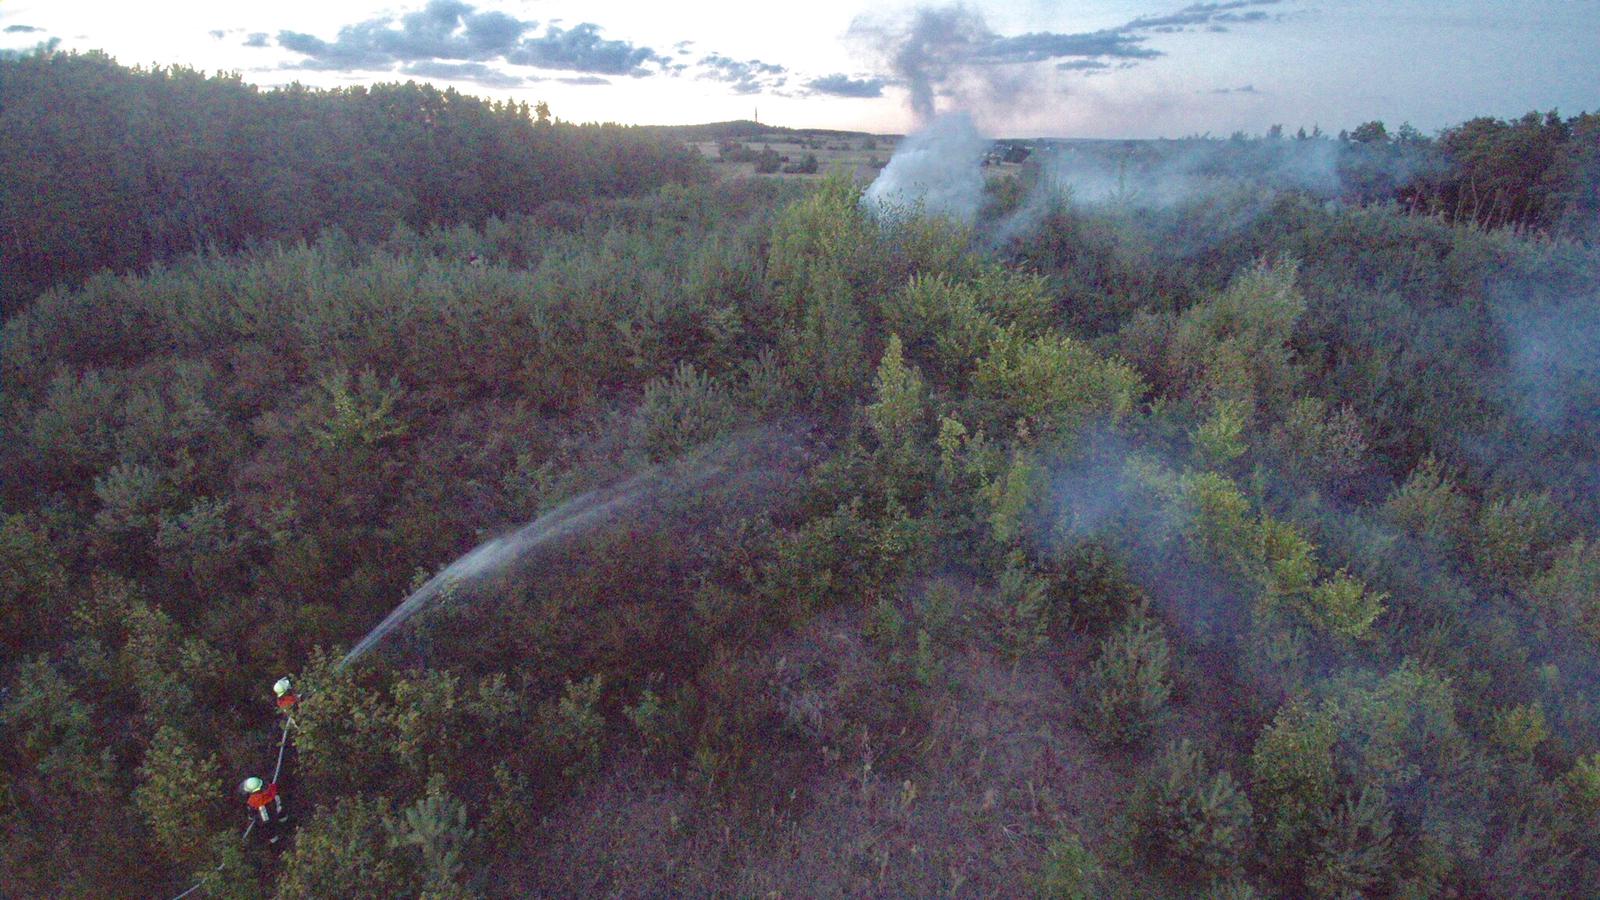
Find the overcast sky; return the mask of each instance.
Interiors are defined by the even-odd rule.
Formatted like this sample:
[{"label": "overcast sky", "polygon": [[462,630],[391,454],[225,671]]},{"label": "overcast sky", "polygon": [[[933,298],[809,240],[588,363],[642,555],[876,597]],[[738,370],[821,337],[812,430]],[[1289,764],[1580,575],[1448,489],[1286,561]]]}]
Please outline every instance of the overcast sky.
[{"label": "overcast sky", "polygon": [[0,48],[16,50],[55,40],[62,49],[103,49],[125,64],[177,63],[238,72],[251,83],[332,86],[414,79],[489,97],[548,102],[561,118],[656,124],[700,123],[758,116],[769,124],[901,132],[930,115],[961,108],[995,136],[1151,137],[1263,132],[1272,124],[1337,131],[1371,119],[1411,123],[1427,133],[1477,115],[1511,116],[1555,108],[1567,115],[1600,107],[1600,0],[1225,0],[1197,3],[1150,0],[981,0],[959,5],[889,5],[843,0],[646,3],[638,0],[281,0],[268,4],[176,0],[139,3],[72,0],[0,0]]}]

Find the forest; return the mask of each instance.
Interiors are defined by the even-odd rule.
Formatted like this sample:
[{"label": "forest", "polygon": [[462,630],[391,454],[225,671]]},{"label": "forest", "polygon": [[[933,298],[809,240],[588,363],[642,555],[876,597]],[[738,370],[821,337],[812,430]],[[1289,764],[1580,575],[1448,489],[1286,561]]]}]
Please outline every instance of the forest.
[{"label": "forest", "polygon": [[[850,177],[722,179],[666,132],[581,124],[416,85],[260,92],[235,78],[59,53],[0,61],[0,211],[5,303],[0,442],[0,893],[17,896],[461,898],[542,896],[1569,897],[1600,879],[1600,115],[1475,119],[1430,137],[1369,122],[1345,135],[1216,140],[1203,190],[1163,191],[1161,165],[1125,169],[1133,184],[1097,202],[1053,187],[1042,165],[991,178],[976,222],[869,204]],[[279,844],[252,833],[240,779],[271,775],[283,727],[271,686],[288,674],[298,695],[279,789],[293,817]],[[1332,148],[1340,181],[1331,193],[1256,177],[1279,147],[1308,142]],[[419,588],[432,602],[366,649],[361,639]]]}]

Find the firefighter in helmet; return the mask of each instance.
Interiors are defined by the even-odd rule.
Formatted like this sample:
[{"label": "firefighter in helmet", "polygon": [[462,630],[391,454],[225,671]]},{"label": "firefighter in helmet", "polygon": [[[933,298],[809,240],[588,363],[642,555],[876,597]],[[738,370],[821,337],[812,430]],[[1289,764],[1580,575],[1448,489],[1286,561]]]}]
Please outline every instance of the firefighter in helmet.
[{"label": "firefighter in helmet", "polygon": [[281,839],[280,826],[287,818],[277,783],[267,784],[258,776],[249,776],[242,781],[239,789],[253,815],[259,819],[255,824],[261,826],[268,835],[268,844],[277,845]]}]

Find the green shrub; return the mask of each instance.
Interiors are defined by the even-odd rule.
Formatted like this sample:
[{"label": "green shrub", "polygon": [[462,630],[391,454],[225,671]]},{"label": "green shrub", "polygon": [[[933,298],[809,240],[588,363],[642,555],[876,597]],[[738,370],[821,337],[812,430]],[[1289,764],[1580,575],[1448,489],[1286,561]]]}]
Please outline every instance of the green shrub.
[{"label": "green shrub", "polygon": [[1380,886],[1393,875],[1394,857],[1392,817],[1383,790],[1368,786],[1355,796],[1346,796],[1343,801],[1330,809],[1319,810],[1314,850],[1308,870],[1306,884],[1312,896],[1331,898],[1370,896],[1380,892]]},{"label": "green shrub", "polygon": [[1336,735],[1333,721],[1297,703],[1281,708],[1258,739],[1250,757],[1251,780],[1250,791],[1261,825],[1260,832],[1267,848],[1275,857],[1293,862],[1306,858],[1319,816],[1331,805],[1337,781],[1332,752]]},{"label": "green shrub", "polygon": [[320,807],[297,828],[293,847],[285,856],[277,884],[277,895],[285,900],[338,897],[356,900],[381,900],[401,896],[417,896],[420,880],[411,860],[390,845],[388,823],[391,818],[391,804],[386,796],[342,796],[332,808]]},{"label": "green shrub", "polygon": [[1442,464],[1431,455],[1423,459],[1402,485],[1384,502],[1383,513],[1394,524],[1412,534],[1438,542],[1447,547],[1453,546],[1465,536],[1469,509],[1467,500],[1448,476]]},{"label": "green shrub", "polygon": [[1471,543],[1474,559],[1483,574],[1499,584],[1517,584],[1528,578],[1539,568],[1544,555],[1557,541],[1556,522],[1559,511],[1548,494],[1519,494],[1495,499],[1481,507]]},{"label": "green shrub", "polygon": [[735,425],[736,411],[726,388],[688,362],[679,362],[670,379],[655,379],[646,385],[637,417],[641,443],[653,462],[672,459],[693,448],[728,433]]},{"label": "green shrub", "polygon": [[397,378],[392,378],[387,386],[381,385],[374,370],[365,369],[352,384],[348,370],[339,370],[323,377],[319,382],[323,409],[321,421],[313,424],[312,433],[318,446],[331,451],[345,451],[372,446],[402,435],[408,430],[406,424],[394,415],[395,404],[405,396]]},{"label": "green shrub", "polygon": [[1090,900],[1095,896],[1100,867],[1093,855],[1085,848],[1077,834],[1065,832],[1056,837],[1046,849],[1044,863],[1039,874],[1038,896],[1052,900]]},{"label": "green shrub", "polygon": [[1190,432],[1190,438],[1201,461],[1207,466],[1213,468],[1222,468],[1244,454],[1248,448],[1243,436],[1245,429],[1250,423],[1251,411],[1242,401],[1235,399],[1224,400],[1214,403],[1210,416]]},{"label": "green shrub", "polygon": [[556,706],[553,722],[553,731],[564,777],[570,779],[582,779],[596,774],[602,761],[602,742],[605,720],[599,708],[604,678],[598,673],[580,682],[565,681],[563,694]]},{"label": "green shrub", "polygon": [[462,856],[476,832],[468,826],[468,811],[466,805],[445,790],[441,778],[430,781],[426,794],[412,805],[400,811],[400,817],[385,819],[384,824],[389,836],[389,848],[416,851],[419,856],[418,867],[422,875],[424,896],[444,897],[457,895],[462,890],[457,882],[464,868]]},{"label": "green shrub", "polygon": [[164,724],[154,736],[137,773],[138,785],[133,792],[133,802],[151,828],[162,852],[175,863],[194,863],[206,844],[218,798],[224,795],[219,761],[215,753],[204,755],[181,731]]},{"label": "green shrub", "polygon": [[1240,869],[1251,842],[1251,804],[1227,771],[1208,772],[1202,753],[1187,739],[1169,744],[1137,786],[1129,802],[1128,818],[1134,842],[1145,850],[1151,860],[1185,881],[1204,881],[1234,874]]},{"label": "green shrub", "polygon": [[1137,745],[1148,738],[1164,714],[1172,689],[1169,673],[1170,648],[1158,625],[1137,613],[1100,643],[1098,653],[1087,674],[1080,683],[1080,717],[1084,725],[1096,739],[1113,746]]}]

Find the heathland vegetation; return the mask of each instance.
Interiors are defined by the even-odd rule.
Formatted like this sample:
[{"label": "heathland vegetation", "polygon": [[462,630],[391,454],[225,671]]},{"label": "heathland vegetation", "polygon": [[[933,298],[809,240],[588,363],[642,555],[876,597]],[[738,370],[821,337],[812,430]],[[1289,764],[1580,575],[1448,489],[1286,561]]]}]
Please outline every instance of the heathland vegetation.
[{"label": "heathland vegetation", "polygon": [[[555,120],[417,86],[259,93],[233,80],[62,55],[0,62],[6,314],[0,430],[0,878],[16,896],[172,895],[317,897],[962,895],[1296,897],[1566,896],[1600,882],[1600,320],[1596,117],[1476,120],[1431,138],[1362,126],[1335,147],[1342,179],[1334,193],[1252,184],[1248,165],[1176,194],[1139,178],[1096,203],[1051,192],[1043,167],[995,181],[976,224],[866,206],[850,178],[721,180],[664,136]],[[722,468],[718,484],[625,508],[500,575],[448,588],[445,601],[349,667],[338,659],[411,590],[479,543],[628,475],[704,457]],[[239,840],[248,814],[233,785],[271,765],[277,733],[269,685],[291,672],[302,695],[282,789],[297,816],[285,850]],[[1247,159],[1290,137],[1217,143]]]}]

